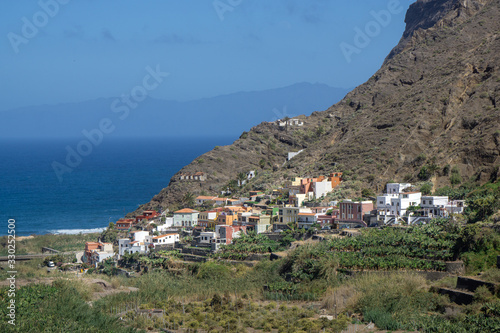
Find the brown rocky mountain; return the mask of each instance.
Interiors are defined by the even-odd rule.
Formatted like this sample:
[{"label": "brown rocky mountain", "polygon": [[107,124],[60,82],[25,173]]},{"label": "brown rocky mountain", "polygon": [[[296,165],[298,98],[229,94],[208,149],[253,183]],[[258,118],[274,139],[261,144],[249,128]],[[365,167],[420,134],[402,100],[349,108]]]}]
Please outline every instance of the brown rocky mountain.
[{"label": "brown rocky mountain", "polygon": [[[256,169],[259,175],[248,183],[244,189],[268,189],[283,184],[291,175],[312,176],[337,171],[345,171],[347,180],[342,187],[343,192],[356,197],[364,187],[378,192],[387,181],[432,181],[435,187],[450,184],[450,169],[464,181],[485,183],[492,177],[497,177],[500,160],[500,2],[496,0],[419,0],[410,7],[406,17],[407,28],[400,42],[391,52],[383,65],[369,80],[346,95],[344,99],[327,110],[300,117],[303,126],[280,126],[276,123],[262,123],[244,134],[230,146],[218,147],[194,160],[171,179],[170,184],[141,209],[163,207],[176,208],[186,192],[216,194],[240,173]],[[202,171],[209,176],[206,182],[179,181],[179,173]],[[287,152],[305,150],[286,163]]]}]

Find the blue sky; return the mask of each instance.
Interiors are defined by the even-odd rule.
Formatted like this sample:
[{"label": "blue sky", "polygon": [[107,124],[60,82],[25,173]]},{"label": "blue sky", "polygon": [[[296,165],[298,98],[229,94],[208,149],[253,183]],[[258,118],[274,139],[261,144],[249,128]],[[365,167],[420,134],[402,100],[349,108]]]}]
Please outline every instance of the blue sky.
[{"label": "blue sky", "polygon": [[[177,100],[188,100],[242,91],[262,90],[286,86],[299,82],[323,83],[336,87],[353,87],[364,82],[379,68],[388,52],[398,43],[404,29],[404,15],[412,0],[366,0],[344,1],[312,0],[202,0],[181,1],[165,0],[136,1],[116,0],[101,1],[51,0],[30,1],[6,1],[0,13],[0,68],[1,110],[22,106],[82,101],[94,98],[119,96],[141,82],[147,73],[146,67],[159,68],[171,74],[149,95],[157,98]],[[350,45],[358,50],[346,58],[341,45]],[[354,38],[359,30],[372,35],[360,41]],[[390,13],[377,21],[373,13]]]}]

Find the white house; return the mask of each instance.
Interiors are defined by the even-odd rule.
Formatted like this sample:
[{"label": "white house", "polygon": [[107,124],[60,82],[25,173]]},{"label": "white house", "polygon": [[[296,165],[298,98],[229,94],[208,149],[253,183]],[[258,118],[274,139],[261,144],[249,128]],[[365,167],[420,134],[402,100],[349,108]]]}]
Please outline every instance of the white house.
[{"label": "white house", "polygon": [[327,179],[322,180],[324,181],[320,181],[312,182],[312,186],[314,198],[319,198],[324,196],[332,191],[332,182]]},{"label": "white house", "polygon": [[128,238],[123,238],[125,239],[119,239],[118,241],[119,253],[118,257],[119,259],[126,253],[134,253],[138,252],[143,254],[148,252],[148,249],[144,241],[132,241],[132,240]]},{"label": "white house", "polygon": [[280,127],[284,127],[288,125],[289,126],[303,126],[304,124],[304,122],[299,119],[295,118],[291,118],[293,119],[288,119],[287,121],[279,120],[278,121]]},{"label": "white house", "polygon": [[131,245],[130,247],[131,240],[128,238],[123,238],[125,239],[120,239],[118,240],[119,254],[118,258],[120,259],[125,253],[129,253]]},{"label": "white house", "polygon": [[394,216],[399,217],[405,216],[407,209],[411,206],[419,206],[421,199],[421,192],[410,192],[406,193],[400,193],[398,197],[392,198],[391,199],[390,215]]},{"label": "white house", "polygon": [[456,200],[450,202],[448,196],[425,196],[421,198],[421,207],[424,212],[424,216],[429,217],[447,217],[452,214],[462,214],[466,206],[464,200]]},{"label": "white house", "polygon": [[130,253],[140,253],[144,254],[149,252],[147,245],[143,242],[135,241],[130,243],[129,252]]},{"label": "white house", "polygon": [[214,232],[201,232],[200,235],[200,243],[207,244],[212,243],[214,239],[218,238],[217,237],[217,234]]},{"label": "white house", "polygon": [[173,217],[166,217],[165,219],[165,223],[163,224],[157,225],[156,229],[160,234],[163,233],[170,228],[173,227]]},{"label": "white house", "polygon": [[155,247],[158,245],[172,245],[179,241],[179,234],[177,233],[168,233],[170,234],[166,234],[157,236],[147,236],[145,244],[148,246],[153,245],[151,246]]},{"label": "white house", "polygon": [[247,172],[247,180],[251,180],[252,179],[256,176],[256,171],[254,170],[250,170],[252,171]]},{"label": "white house", "polygon": [[377,213],[379,220],[387,220],[389,217],[397,220],[406,214],[408,207],[413,206],[417,206],[420,204],[421,194],[420,192],[402,192],[412,186],[410,183],[388,183],[386,189],[386,193],[380,196],[377,196]]},{"label": "white house", "polygon": [[466,206],[464,200],[455,200],[447,203],[447,204],[445,207],[446,211],[448,211],[448,214],[461,214],[463,213]]},{"label": "white house", "polygon": [[397,195],[402,192],[406,189],[411,187],[412,185],[409,183],[388,183],[386,187],[386,194],[395,194]]},{"label": "white house", "polygon": [[313,213],[304,213],[300,212],[298,215],[298,228],[301,229],[309,229],[313,224],[317,222],[317,214]]},{"label": "white house", "polygon": [[193,227],[197,225],[198,223],[198,218],[199,212],[195,210],[187,208],[185,208],[174,212],[173,221],[173,223],[175,227]]},{"label": "white house", "polygon": [[143,231],[137,230],[139,231],[134,231],[130,232],[130,237],[132,241],[143,242],[144,242],[146,237],[149,236],[149,232],[147,231]]}]

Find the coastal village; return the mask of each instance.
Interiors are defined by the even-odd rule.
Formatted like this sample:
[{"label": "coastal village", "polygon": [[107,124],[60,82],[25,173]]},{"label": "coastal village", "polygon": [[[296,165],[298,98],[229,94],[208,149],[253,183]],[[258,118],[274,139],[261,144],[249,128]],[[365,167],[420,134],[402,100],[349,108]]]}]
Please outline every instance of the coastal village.
[{"label": "coastal village", "polygon": [[[225,192],[220,195],[201,195],[193,198],[189,206],[175,211],[147,210],[134,218],[126,218],[120,219],[110,226],[120,235],[111,243],[100,241],[86,243],[85,248],[78,259],[92,267],[109,259],[118,261],[126,254],[148,254],[163,250],[177,250],[189,254],[183,259],[204,261],[205,256],[219,252],[221,247],[232,243],[243,235],[261,234],[277,240],[284,236],[285,231],[313,235],[340,234],[346,236],[355,236],[361,228],[399,227],[425,224],[435,218],[448,218],[464,212],[465,200],[451,200],[446,196],[437,196],[425,195],[410,183],[388,183],[383,194],[358,200],[347,199],[327,202],[324,198],[342,183],[342,172],[334,172],[327,176],[305,177],[293,177],[282,187],[265,192],[261,191],[249,191],[247,196],[234,197]],[[187,182],[203,182],[206,178],[203,172],[191,173],[183,173],[179,175],[179,180]],[[239,180],[240,186],[252,180],[256,173],[253,169],[246,173],[246,178]]]}]

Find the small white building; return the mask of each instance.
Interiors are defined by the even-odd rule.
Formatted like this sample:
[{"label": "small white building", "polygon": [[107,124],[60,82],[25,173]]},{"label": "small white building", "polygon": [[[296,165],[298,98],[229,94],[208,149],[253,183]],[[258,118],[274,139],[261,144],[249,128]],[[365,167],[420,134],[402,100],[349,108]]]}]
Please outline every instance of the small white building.
[{"label": "small white building", "polygon": [[421,199],[421,192],[409,192],[405,193],[400,193],[398,197],[392,198],[391,199],[390,215],[396,216],[397,218],[405,216],[407,209],[411,206],[419,206]]},{"label": "small white building", "polygon": [[254,170],[250,170],[252,171],[247,172],[247,179],[248,181],[252,179],[256,176],[256,171]]},{"label": "small white building", "polygon": [[217,237],[217,236],[216,232],[201,232],[200,235],[200,243],[207,244],[212,243]]},{"label": "small white building", "polygon": [[176,243],[174,242],[179,242],[179,234],[177,233],[168,233],[170,234],[166,234],[157,236],[149,236],[146,238],[145,245],[155,247],[159,245],[172,245]]},{"label": "small white building", "polygon": [[139,231],[134,231],[130,232],[130,237],[132,241],[144,242],[146,237],[149,236],[149,232],[148,231],[144,231],[138,230]]},{"label": "small white building", "polygon": [[130,253],[130,247],[131,240],[128,238],[118,239],[118,249],[119,251],[118,256],[119,260],[125,253]]},{"label": "small white building", "polygon": [[421,196],[421,192],[402,192],[412,187],[412,185],[408,183],[388,183],[386,189],[386,193],[377,197],[377,203],[376,201],[378,219],[386,221],[389,218],[393,218],[397,220],[405,215],[409,206],[417,206],[420,204]]},{"label": "small white building", "polygon": [[157,231],[161,234],[163,233],[172,227],[173,227],[173,217],[166,217],[165,219],[165,223],[163,224],[157,225],[156,230]]},{"label": "small white building", "polygon": [[138,253],[145,254],[149,252],[149,250],[147,246],[144,242],[134,241],[130,243],[129,252],[130,253]]},{"label": "small white building", "polygon": [[466,205],[464,200],[455,200],[447,203],[447,205],[445,206],[446,212],[447,210],[450,215],[453,214],[463,214]]},{"label": "small white building", "polygon": [[173,221],[173,223],[175,227],[193,227],[197,225],[198,223],[198,218],[199,212],[195,210],[187,208],[185,208],[174,212]]},{"label": "small white building", "polygon": [[322,180],[324,181],[318,182],[312,182],[312,186],[314,198],[320,198],[324,196],[332,191],[332,182],[327,179]]},{"label": "small white building", "polygon": [[448,196],[425,196],[421,198],[421,207],[423,210],[424,216],[429,217],[447,217],[453,214],[462,214],[466,206],[464,200],[456,200],[450,202]]},{"label": "small white building", "polygon": [[139,253],[144,254],[148,252],[148,249],[144,242],[145,241],[132,241],[132,240],[128,238],[123,238],[125,239],[119,239],[118,242],[118,259],[120,259],[124,254],[128,253],[132,254],[133,253]]},{"label": "small white building", "polygon": [[403,192],[406,189],[411,187],[412,185],[409,183],[388,183],[386,187],[386,194],[393,194],[398,195],[398,194]]},{"label": "small white building", "polygon": [[288,125],[289,126],[303,126],[304,124],[305,123],[301,120],[296,118],[291,118],[293,119],[288,119],[287,121],[279,120],[278,121],[280,127],[284,127]]},{"label": "small white building", "polygon": [[304,213],[300,212],[298,215],[298,228],[301,229],[308,229],[315,223],[317,223],[317,214],[311,213]]}]

